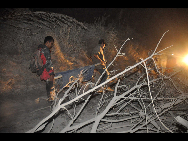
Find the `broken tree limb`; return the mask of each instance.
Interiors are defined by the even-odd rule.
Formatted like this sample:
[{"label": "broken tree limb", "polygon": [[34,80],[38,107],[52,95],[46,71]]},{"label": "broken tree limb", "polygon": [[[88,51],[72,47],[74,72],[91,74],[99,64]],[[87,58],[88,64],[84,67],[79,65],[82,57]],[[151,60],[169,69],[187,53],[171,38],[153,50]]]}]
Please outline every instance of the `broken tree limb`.
[{"label": "broken tree limb", "polygon": [[109,110],[111,107],[112,109],[112,105],[113,107],[115,100],[116,102],[116,98],[117,88],[119,84],[119,80],[117,84],[116,85],[116,86],[113,99],[112,99],[104,111],[96,117],[95,122],[92,128],[91,133],[95,133],[99,124],[100,120],[104,117]]},{"label": "broken tree limb", "polygon": [[[136,96],[138,93],[134,90],[140,89],[144,86],[150,85],[150,84],[165,78],[160,78],[152,80],[148,80],[148,82],[143,82],[140,84],[136,83],[136,85],[131,88],[127,89],[120,94],[121,93],[115,94],[117,93],[117,89],[116,90],[113,98],[112,98],[107,106],[102,113],[96,116],[96,117],[89,120],[85,122],[75,125],[71,124],[75,121],[73,119],[67,127],[67,128],[62,130],[61,132],[67,132],[75,129],[76,130],[86,125],[94,122],[91,132],[97,132],[100,121],[105,121],[107,119],[102,119],[108,112],[113,106],[117,106],[121,105],[121,100],[124,104],[128,99],[128,102],[135,101],[134,98],[138,98]],[[47,120],[57,113],[60,109],[64,109],[64,107],[78,100],[84,96],[93,93],[97,89],[108,83],[112,80],[119,77],[120,76],[133,69],[139,65],[152,58],[153,56],[158,54],[158,52],[156,53],[155,54],[156,50],[150,56],[143,60],[128,68],[112,77],[99,85],[96,86],[82,94],[69,101],[65,103],[62,103],[65,97],[69,92],[72,88],[73,86],[76,82],[73,83],[71,88],[65,92],[65,94],[63,98],[59,100],[57,104],[54,108],[51,114],[40,122],[32,129],[28,132],[33,132],[37,131],[38,128],[43,127],[43,124],[47,122]],[[145,126],[146,126],[147,131],[151,129],[145,125],[148,125],[150,122],[153,123],[156,128],[158,128],[156,121],[153,121],[158,117],[154,115],[156,114],[149,116],[143,116],[146,118],[141,119],[137,124],[133,124],[133,127],[129,130],[127,131],[131,132],[135,132],[140,129],[145,129],[144,125]],[[170,106],[169,103],[163,105],[162,109],[158,108],[156,110],[158,116],[161,116],[164,112],[169,110],[171,107],[175,105],[175,103],[170,102]],[[130,103],[126,103],[122,106],[124,106],[125,107],[117,107],[121,109],[116,115],[124,115],[122,114],[124,113],[118,113],[124,108],[128,105],[134,108],[135,107],[137,111],[133,113],[137,114],[142,112],[137,107]],[[121,122],[125,120],[131,120],[135,118],[130,117],[127,118],[117,120],[117,122]],[[146,99],[151,100],[158,100],[158,96],[153,99],[152,97]],[[144,114],[146,114],[148,106],[144,106],[145,111]],[[183,100],[184,99],[177,99],[176,102]],[[121,86],[116,85],[118,86],[116,88],[121,89]],[[109,120],[108,121],[116,121],[113,119]],[[144,98],[142,98],[142,102],[144,102]],[[137,115],[136,115],[132,117],[137,117]],[[104,129],[108,127],[110,126],[106,126]],[[163,49],[164,50],[168,48],[170,47]],[[82,111],[82,107],[81,110],[79,111]],[[125,115],[127,115],[128,114],[124,114]],[[141,122],[145,121],[144,122],[144,123]],[[74,126],[70,127],[72,125]],[[142,123],[141,125],[139,124]]]},{"label": "broken tree limb", "polygon": [[63,77],[62,76],[60,73],[59,75],[54,77],[54,79],[58,79]]},{"label": "broken tree limb", "polygon": [[85,102],[82,106],[79,111],[69,123],[64,129],[59,132],[62,133],[63,133],[71,129],[71,127],[70,127],[78,117],[81,113],[88,102],[90,98],[92,95],[89,95]]},{"label": "broken tree limb", "polygon": [[179,116],[175,117],[175,118],[177,121],[179,123],[186,127],[188,130],[188,121]]}]

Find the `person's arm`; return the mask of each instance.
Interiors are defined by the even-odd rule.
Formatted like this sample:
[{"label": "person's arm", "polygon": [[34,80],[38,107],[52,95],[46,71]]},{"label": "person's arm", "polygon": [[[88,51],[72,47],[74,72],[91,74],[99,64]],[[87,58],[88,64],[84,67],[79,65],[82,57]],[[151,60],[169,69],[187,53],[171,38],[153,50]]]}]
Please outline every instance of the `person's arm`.
[{"label": "person's arm", "polygon": [[100,53],[102,56],[103,62],[107,63],[106,62],[106,59],[105,58],[103,49],[100,47]]},{"label": "person's arm", "polygon": [[53,65],[52,64],[50,52],[46,49],[42,51],[41,58],[43,60],[44,68],[46,68],[46,71],[51,73],[50,74],[50,75],[54,75]]},{"label": "person's arm", "polygon": [[102,60],[100,58],[97,54],[94,54],[94,57],[99,60],[100,60],[101,64],[101,65],[105,66],[105,62]]}]

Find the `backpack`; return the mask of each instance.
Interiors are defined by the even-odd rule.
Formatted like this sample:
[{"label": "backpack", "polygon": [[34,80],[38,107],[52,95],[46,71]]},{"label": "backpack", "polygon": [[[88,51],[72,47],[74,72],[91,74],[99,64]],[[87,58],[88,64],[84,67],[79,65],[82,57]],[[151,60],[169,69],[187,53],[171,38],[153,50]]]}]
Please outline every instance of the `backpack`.
[{"label": "backpack", "polygon": [[30,68],[32,73],[37,73],[38,76],[42,75],[43,71],[44,71],[43,62],[40,56],[41,51],[39,48],[38,50],[34,52],[33,56],[30,63]]}]

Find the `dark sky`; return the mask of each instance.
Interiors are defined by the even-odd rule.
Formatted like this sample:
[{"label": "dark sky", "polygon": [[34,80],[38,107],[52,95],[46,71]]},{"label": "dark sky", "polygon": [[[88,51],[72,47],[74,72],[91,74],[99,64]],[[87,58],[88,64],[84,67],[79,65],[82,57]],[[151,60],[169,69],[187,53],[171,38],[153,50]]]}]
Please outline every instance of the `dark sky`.
[{"label": "dark sky", "polygon": [[162,42],[164,46],[168,46],[172,44],[174,45],[176,49],[181,50],[188,47],[188,8],[29,8],[33,11],[46,11],[65,14],[74,18],[81,22],[93,23],[95,20],[95,18],[105,16],[103,15],[109,16],[107,19],[107,23],[109,23],[113,21],[118,22],[119,18],[120,19],[120,23],[125,26],[128,25],[132,28],[137,32],[141,34],[147,38],[149,42],[153,41],[152,45],[156,45],[162,35],[165,31],[170,30],[165,36],[164,41]]}]

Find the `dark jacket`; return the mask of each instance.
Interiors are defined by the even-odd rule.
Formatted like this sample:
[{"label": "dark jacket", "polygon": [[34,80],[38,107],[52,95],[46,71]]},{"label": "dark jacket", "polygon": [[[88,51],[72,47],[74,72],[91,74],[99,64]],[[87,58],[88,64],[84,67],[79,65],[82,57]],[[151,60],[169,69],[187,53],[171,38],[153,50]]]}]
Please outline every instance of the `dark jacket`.
[{"label": "dark jacket", "polygon": [[40,75],[41,80],[46,80],[51,76],[49,75],[54,75],[53,65],[51,59],[51,53],[49,49],[49,48],[42,44],[38,46],[38,49],[42,50],[41,51],[41,58],[43,62],[44,71],[43,72],[41,76]]}]

